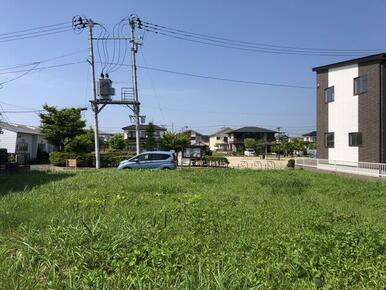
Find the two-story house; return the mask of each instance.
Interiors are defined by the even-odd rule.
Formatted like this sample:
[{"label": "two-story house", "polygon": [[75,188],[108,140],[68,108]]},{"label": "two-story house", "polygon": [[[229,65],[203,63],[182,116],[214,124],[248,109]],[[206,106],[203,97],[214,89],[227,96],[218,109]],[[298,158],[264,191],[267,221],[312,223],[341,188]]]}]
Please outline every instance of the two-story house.
[{"label": "two-story house", "polygon": [[314,68],[317,80],[317,158],[339,161],[386,163],[386,54],[383,53],[327,65]]},{"label": "two-story house", "polygon": [[199,146],[204,146],[209,144],[209,137],[194,130],[189,130],[182,132],[189,135],[190,143],[190,145]]},{"label": "two-story house", "polygon": [[232,131],[232,129],[230,128],[224,128],[214,133],[209,136],[209,147],[211,151],[230,151],[230,146],[228,142],[229,137],[228,133]]},{"label": "two-story house", "polygon": [[229,137],[228,141],[230,148],[230,150],[235,152],[237,151],[244,150],[244,139],[249,138],[255,139],[257,143],[263,144],[266,152],[270,152],[271,142],[275,140],[275,135],[277,132],[272,130],[258,127],[243,127],[238,129],[228,132]]},{"label": "two-story house", "polygon": [[[124,134],[123,135],[125,140],[127,140],[128,148],[128,150],[133,151],[137,150],[136,149],[136,129],[135,125],[131,125],[123,128]],[[148,125],[139,125],[140,145],[140,150],[144,150],[146,142],[147,138],[147,131]],[[161,139],[164,133],[167,129],[154,124],[154,136],[155,140]]]},{"label": "two-story house", "polygon": [[23,163],[26,162],[35,160],[37,156],[37,151],[40,150],[49,153],[53,151],[54,147],[53,145],[48,143],[45,139],[39,128],[30,126],[23,125],[12,123],[0,122],[0,148],[5,148],[9,154],[13,154],[17,155],[19,162]]}]

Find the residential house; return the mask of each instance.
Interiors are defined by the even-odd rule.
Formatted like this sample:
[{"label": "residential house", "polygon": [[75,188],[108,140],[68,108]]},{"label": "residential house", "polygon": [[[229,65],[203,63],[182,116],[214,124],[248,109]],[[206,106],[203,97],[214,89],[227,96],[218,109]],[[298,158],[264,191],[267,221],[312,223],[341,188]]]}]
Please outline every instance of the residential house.
[{"label": "residential house", "polygon": [[17,124],[12,123],[0,122],[0,148],[4,148],[7,149],[8,153],[18,155],[19,160],[28,161],[32,161],[36,159],[38,149],[49,153],[54,150],[54,146],[50,144],[45,140],[43,135],[40,129],[36,127],[28,126]]},{"label": "residential house", "polygon": [[302,135],[303,139],[304,142],[308,144],[316,143],[316,139],[317,133],[316,131],[312,131],[308,133]]},{"label": "residential house", "polygon": [[[128,146],[128,150],[133,151],[137,150],[136,149],[136,126],[134,125],[123,127],[124,133],[123,135],[125,140],[127,140]],[[140,145],[140,150],[144,150],[146,142],[147,138],[147,131],[148,125],[139,125]],[[164,128],[154,124],[154,136],[155,140],[161,139],[166,129]]]},{"label": "residential house", "polygon": [[224,128],[214,133],[209,136],[209,147],[211,151],[230,151],[230,145],[228,142],[229,137],[228,133],[232,131],[232,129],[230,128]]},{"label": "residential house", "polygon": [[271,143],[273,141],[275,141],[275,134],[278,132],[271,130],[267,129],[258,127],[244,127],[228,132],[229,137],[228,141],[230,148],[230,150],[235,152],[237,151],[244,150],[244,139],[249,138],[255,139],[258,143],[262,143],[265,147],[265,151],[268,152],[270,151]]},{"label": "residential house", "polygon": [[193,130],[188,130],[183,132],[183,133],[187,133],[190,137],[190,145],[194,145],[194,146],[198,145],[202,146],[207,145],[208,147],[209,143],[209,136],[205,135]]},{"label": "residential house", "polygon": [[317,84],[317,158],[339,161],[386,163],[386,54],[383,53],[312,68],[316,72]]}]

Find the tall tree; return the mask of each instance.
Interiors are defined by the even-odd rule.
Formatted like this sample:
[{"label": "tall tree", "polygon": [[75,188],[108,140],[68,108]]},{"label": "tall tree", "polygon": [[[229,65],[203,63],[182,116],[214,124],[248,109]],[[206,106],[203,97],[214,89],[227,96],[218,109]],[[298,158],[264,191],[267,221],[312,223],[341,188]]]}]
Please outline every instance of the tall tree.
[{"label": "tall tree", "polygon": [[156,147],[156,141],[154,135],[155,131],[155,127],[153,123],[151,121],[146,128],[146,140],[145,149],[148,150],[154,150]]},{"label": "tall tree", "polygon": [[109,143],[109,148],[115,150],[123,150],[125,147],[125,142],[123,136],[121,134],[117,134],[110,138]]},{"label": "tall tree", "polygon": [[40,127],[46,139],[52,144],[57,147],[58,151],[63,151],[64,147],[64,144],[75,137],[84,133],[85,121],[81,119],[81,110],[74,108],[69,108],[58,110],[56,107],[45,104],[43,108],[46,112],[39,114],[40,119],[41,123]]},{"label": "tall tree", "polygon": [[190,144],[189,133],[181,133],[179,134],[171,132],[165,132],[163,136],[160,140],[160,145],[163,149],[168,150],[173,150],[177,153],[183,150],[183,148]]}]

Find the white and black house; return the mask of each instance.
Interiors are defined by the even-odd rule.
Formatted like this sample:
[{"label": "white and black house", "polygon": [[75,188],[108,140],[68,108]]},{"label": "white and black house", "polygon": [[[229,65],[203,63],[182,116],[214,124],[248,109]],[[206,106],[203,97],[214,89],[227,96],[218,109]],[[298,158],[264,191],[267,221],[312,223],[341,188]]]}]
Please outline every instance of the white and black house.
[{"label": "white and black house", "polygon": [[386,54],[378,54],[369,56],[318,67],[312,69],[317,73],[317,158],[339,161],[386,163]]}]

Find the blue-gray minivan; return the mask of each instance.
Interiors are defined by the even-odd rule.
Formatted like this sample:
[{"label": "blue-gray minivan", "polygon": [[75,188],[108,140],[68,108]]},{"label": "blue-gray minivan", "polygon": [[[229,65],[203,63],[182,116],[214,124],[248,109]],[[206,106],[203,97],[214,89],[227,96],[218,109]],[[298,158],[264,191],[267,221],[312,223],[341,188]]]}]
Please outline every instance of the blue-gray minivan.
[{"label": "blue-gray minivan", "polygon": [[124,169],[156,169],[161,170],[176,169],[176,163],[175,156],[173,152],[165,151],[152,151],[148,152],[144,152],[127,160],[121,161],[118,167],[119,170]]}]

